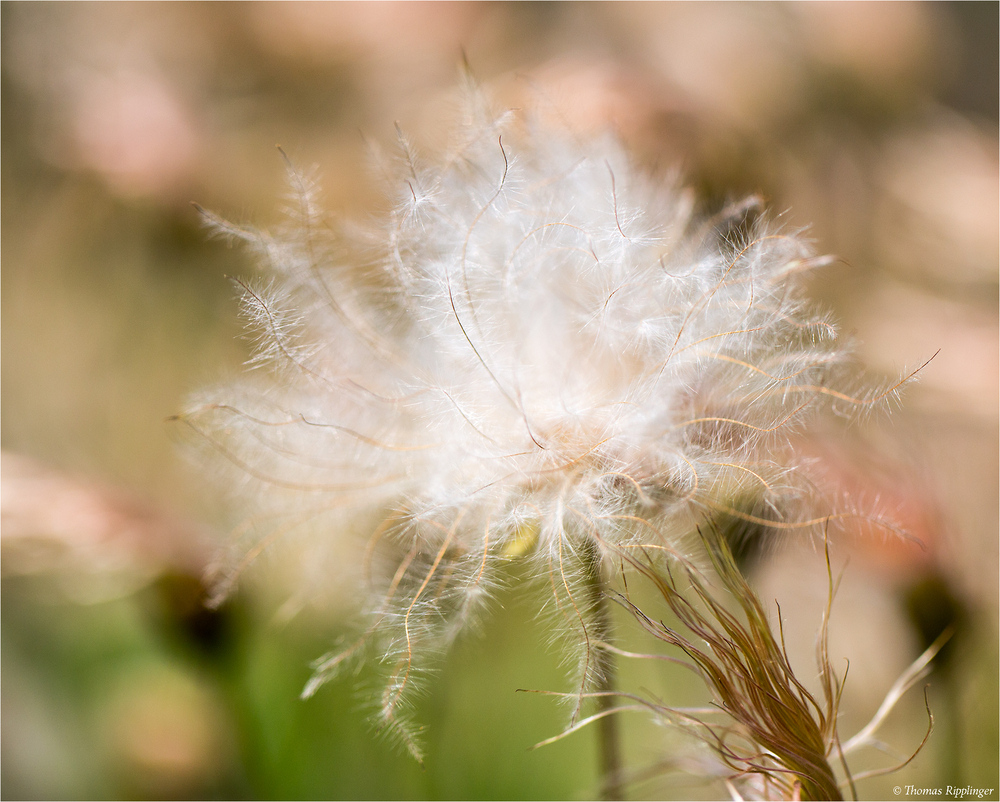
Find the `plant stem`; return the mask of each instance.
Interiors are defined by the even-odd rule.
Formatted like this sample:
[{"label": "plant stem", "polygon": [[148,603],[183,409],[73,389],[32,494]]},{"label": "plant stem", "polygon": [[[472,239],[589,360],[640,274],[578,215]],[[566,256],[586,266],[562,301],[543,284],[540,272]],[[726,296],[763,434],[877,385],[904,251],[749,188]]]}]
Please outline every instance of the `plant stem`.
[{"label": "plant stem", "polygon": [[[600,795],[603,800],[623,800],[621,748],[617,714],[612,711],[615,706],[616,660],[614,653],[597,645],[594,649],[597,681],[596,685],[598,713],[604,714],[594,722],[598,731],[598,747],[601,784]],[[591,607],[594,613],[595,633],[600,640],[606,642],[610,640],[612,629],[610,602],[605,592],[606,583],[600,554],[594,546],[589,562],[588,583]]]},{"label": "plant stem", "polygon": [[[622,764],[620,751],[620,740],[617,713],[610,712],[597,720],[601,777],[602,777],[601,798],[605,800],[623,800],[623,791],[621,783]],[[598,648],[599,661],[602,666],[602,677],[597,691],[610,694],[598,697],[598,707],[600,712],[609,711],[614,707],[615,701],[614,696],[610,695],[615,689],[615,657],[610,651]]]}]

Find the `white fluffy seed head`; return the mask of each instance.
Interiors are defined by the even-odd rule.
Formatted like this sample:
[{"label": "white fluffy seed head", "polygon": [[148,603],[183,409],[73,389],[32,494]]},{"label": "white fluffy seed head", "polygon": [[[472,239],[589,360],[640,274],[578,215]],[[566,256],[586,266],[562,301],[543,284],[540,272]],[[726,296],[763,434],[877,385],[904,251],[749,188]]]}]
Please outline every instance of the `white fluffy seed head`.
[{"label": "white fluffy seed head", "polygon": [[[567,132],[541,127],[532,117],[493,113],[483,92],[471,89],[449,150],[425,161],[400,134],[390,213],[367,230],[350,238],[332,232],[319,208],[313,183],[293,170],[292,225],[275,238],[215,221],[221,231],[248,241],[261,258],[262,282],[239,282],[261,369],[195,404],[183,418],[241,474],[270,538],[306,527],[333,539],[355,531],[369,538],[364,568],[372,580],[371,629],[360,642],[322,662],[308,693],[366,644],[375,648],[390,674],[380,718],[406,734],[403,706],[426,652],[445,646],[486,600],[504,559],[532,559],[548,580],[555,608],[582,643],[591,643],[594,623],[580,586],[596,559],[638,547],[679,553],[702,515],[736,515],[779,528],[796,526],[801,486],[787,439],[824,401],[850,408],[866,402],[828,388],[842,354],[830,321],[809,311],[796,285],[798,273],[820,263],[802,238],[767,224],[753,198],[704,221],[693,217],[691,193],[638,172],[613,140],[580,143]],[[259,550],[243,545],[233,574]],[[581,689],[593,678],[584,647]]]}]

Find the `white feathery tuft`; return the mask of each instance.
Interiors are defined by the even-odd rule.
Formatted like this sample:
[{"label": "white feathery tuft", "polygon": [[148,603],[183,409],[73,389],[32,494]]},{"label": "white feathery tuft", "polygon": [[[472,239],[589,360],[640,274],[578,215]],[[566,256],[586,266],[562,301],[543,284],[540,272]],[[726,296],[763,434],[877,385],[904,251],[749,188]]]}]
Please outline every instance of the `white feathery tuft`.
[{"label": "white feathery tuft", "polygon": [[227,459],[244,482],[270,534],[255,546],[238,545],[230,580],[278,534],[309,527],[333,538],[352,531],[368,536],[365,570],[371,578],[370,629],[357,644],[320,661],[306,696],[355,656],[373,648],[389,672],[379,717],[419,755],[405,711],[427,653],[442,650],[488,600],[503,560],[533,559],[580,650],[580,695],[593,681],[592,641],[602,637],[581,584],[588,572],[623,549],[684,555],[688,538],[704,515],[732,515],[773,529],[808,528],[808,483],[802,480],[787,441],[824,403],[851,410],[875,403],[830,388],[843,356],[833,324],[811,311],[796,285],[801,272],[824,263],[801,236],[774,227],[762,217],[756,197],[731,206],[710,220],[695,219],[691,193],[638,172],[613,140],[582,143],[527,116],[493,113],[484,91],[469,89],[451,148],[436,159],[423,159],[400,133],[391,211],[361,237],[335,235],[319,210],[315,183],[290,168],[293,195],[289,230],[274,238],[215,220],[219,232],[246,240],[260,257],[263,281],[241,282],[244,312],[257,339],[254,372],[191,407],[182,419]]}]

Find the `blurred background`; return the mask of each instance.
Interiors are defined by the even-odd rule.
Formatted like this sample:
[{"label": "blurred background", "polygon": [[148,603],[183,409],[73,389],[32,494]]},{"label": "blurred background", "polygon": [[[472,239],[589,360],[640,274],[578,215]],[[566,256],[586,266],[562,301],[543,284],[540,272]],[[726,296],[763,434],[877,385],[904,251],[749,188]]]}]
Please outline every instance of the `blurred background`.
[{"label": "blurred background", "polygon": [[[366,169],[367,139],[389,142],[395,120],[419,143],[436,147],[463,52],[475,74],[512,107],[546,99],[578,130],[617,130],[644,166],[681,170],[707,212],[753,191],[840,260],[809,280],[813,297],[833,309],[873,381],[898,378],[939,352],[891,415],[876,415],[839,435],[821,426],[802,442],[837,487],[888,509],[925,543],[922,549],[865,535],[836,544],[835,563],[847,569],[834,611],[831,654],[838,669],[851,662],[841,727],[845,738],[864,725],[898,675],[944,627],[956,633],[928,681],[937,726],[925,750],[895,776],[859,782],[861,796],[887,799],[892,785],[998,787],[998,738],[998,4],[988,3],[17,3],[1,3],[2,80],[2,762],[1,796],[10,798],[590,798],[597,789],[592,731],[532,752],[529,746],[560,731],[566,712],[552,699],[514,689],[566,690],[558,656],[526,595],[502,592],[481,634],[462,639],[420,701],[429,758],[422,769],[368,727],[364,673],[332,684],[306,703],[298,700],[310,667],[350,625],[351,600],[335,589],[295,612],[286,604],[297,581],[292,562],[270,554],[221,609],[206,610],[204,572],[240,514],[215,497],[165,421],[192,391],[238,370],[247,352],[228,275],[250,275],[250,259],[205,234],[191,200],[233,220],[267,226],[280,222],[285,173],[276,143],[300,166],[318,165],[331,215],[369,215],[381,198]],[[811,653],[825,592],[825,568],[815,550],[788,545],[749,565],[764,599],[781,601],[791,653],[807,683],[815,680]],[[705,757],[670,731],[638,716],[625,722],[634,798],[714,798],[721,786],[676,771]],[[915,749],[927,724],[922,692],[915,688],[882,733],[894,752],[861,757],[858,769],[893,765]],[[704,690],[683,676],[644,664],[623,669],[622,683],[677,704],[705,704]]]}]

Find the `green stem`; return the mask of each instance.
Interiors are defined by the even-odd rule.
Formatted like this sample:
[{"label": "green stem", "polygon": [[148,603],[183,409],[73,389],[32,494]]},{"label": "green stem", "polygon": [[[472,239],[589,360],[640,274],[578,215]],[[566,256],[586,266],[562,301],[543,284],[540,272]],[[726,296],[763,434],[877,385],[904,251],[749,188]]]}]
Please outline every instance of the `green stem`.
[{"label": "green stem", "polygon": [[[596,685],[598,713],[604,714],[594,722],[598,732],[598,745],[601,786],[600,793],[603,800],[623,800],[621,747],[617,713],[609,712],[615,707],[616,661],[614,653],[600,646],[595,646],[594,651],[598,681]],[[587,583],[590,596],[591,608],[594,612],[595,634],[601,641],[609,642],[612,630],[610,602],[605,591],[606,583],[600,554],[594,546],[589,554]]]}]

